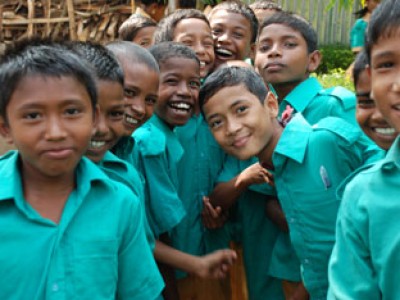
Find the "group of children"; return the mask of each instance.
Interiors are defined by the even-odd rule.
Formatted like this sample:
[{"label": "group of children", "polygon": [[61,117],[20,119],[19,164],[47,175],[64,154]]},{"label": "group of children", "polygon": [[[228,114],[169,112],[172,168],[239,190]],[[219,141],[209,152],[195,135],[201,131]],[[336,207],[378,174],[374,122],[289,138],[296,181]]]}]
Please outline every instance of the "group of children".
[{"label": "group of children", "polygon": [[227,249],[231,240],[242,243],[249,299],[397,299],[396,276],[392,271],[398,264],[395,205],[399,160],[397,135],[399,131],[400,53],[396,44],[399,36],[400,0],[385,0],[371,16],[366,51],[357,58],[354,69],[356,95],[341,87],[324,88],[309,74],[316,70],[321,60],[315,29],[302,17],[283,11],[272,2],[259,1],[252,8],[237,2],[221,2],[207,16],[195,9],[178,10],[158,23],[135,15],[120,28],[120,35],[126,41],[116,41],[104,46],[86,42],[23,41],[11,46],[0,58],[0,134],[18,149],[0,157],[0,222],[3,226],[0,248],[1,299],[51,298],[82,299],[230,299],[230,288],[225,276],[238,257],[234,250]]}]

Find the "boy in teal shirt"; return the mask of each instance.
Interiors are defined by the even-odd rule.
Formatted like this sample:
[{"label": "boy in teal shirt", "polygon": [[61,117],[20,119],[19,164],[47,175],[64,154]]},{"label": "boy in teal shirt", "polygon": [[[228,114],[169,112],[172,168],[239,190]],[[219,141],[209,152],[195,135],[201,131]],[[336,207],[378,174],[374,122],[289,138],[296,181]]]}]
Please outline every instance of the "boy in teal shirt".
[{"label": "boy in teal shirt", "polygon": [[2,240],[0,250],[3,256],[0,269],[1,277],[8,280],[1,283],[0,299],[21,299],[29,295],[36,299],[46,299],[55,297],[89,299],[156,299],[162,287],[161,278],[146,240],[142,224],[142,214],[140,202],[128,188],[109,179],[104,173],[87,159],[82,157],[89,143],[98,113],[95,109],[96,103],[96,85],[91,73],[91,67],[78,58],[74,53],[64,47],[37,42],[21,44],[6,52],[0,63],[1,100],[0,115],[0,132],[10,142],[14,142],[18,150],[2,157],[0,161],[0,209],[2,228],[8,228],[0,233]]},{"label": "boy in teal shirt", "polygon": [[[200,93],[200,101],[206,119],[217,142],[230,154],[240,159],[248,159],[256,155],[263,165],[274,170],[274,178],[277,194],[288,222],[291,240],[297,255],[301,262],[303,282],[312,299],[325,299],[327,290],[327,264],[333,244],[336,215],[339,203],[335,197],[335,190],[338,185],[348,174],[371,158],[375,153],[369,152],[359,129],[339,118],[326,118],[311,127],[299,113],[284,129],[276,118],[278,114],[278,104],[272,93],[267,91],[261,78],[254,72],[245,68],[227,68],[217,71],[207,79]],[[267,181],[272,182],[271,176],[267,176]]]},{"label": "boy in teal shirt", "polygon": [[[400,189],[399,181],[400,151],[399,137],[397,138],[384,159],[368,169],[359,173],[347,186],[344,193],[341,208],[338,216],[336,242],[330,261],[329,272],[329,281],[330,285],[328,299],[396,299],[400,297],[398,286],[399,278],[398,274],[399,256],[398,220],[399,208],[397,201]],[[399,34],[400,2],[396,0],[389,0],[383,2],[372,14],[367,33],[367,44],[366,48],[370,66],[369,70],[371,78],[371,95],[380,111],[389,124],[398,132],[400,132],[399,104],[400,100],[399,92],[400,80],[400,52],[398,46]]]},{"label": "boy in teal shirt", "polygon": [[318,49],[317,34],[310,24],[301,17],[287,12],[278,12],[263,22],[260,27],[256,48],[255,67],[264,80],[265,84],[271,84],[276,92],[279,103],[279,115],[289,106],[296,112],[301,112],[307,121],[312,125],[327,116],[337,116],[355,123],[355,95],[342,87],[323,89],[317,79],[309,76],[319,65],[322,57]]}]

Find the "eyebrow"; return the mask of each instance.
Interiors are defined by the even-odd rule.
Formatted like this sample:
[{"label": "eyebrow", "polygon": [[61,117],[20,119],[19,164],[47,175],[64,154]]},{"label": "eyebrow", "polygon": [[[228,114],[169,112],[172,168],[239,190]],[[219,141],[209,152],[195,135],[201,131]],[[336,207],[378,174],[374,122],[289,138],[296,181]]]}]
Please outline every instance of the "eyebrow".
[{"label": "eyebrow", "polygon": [[378,53],[372,56],[372,58],[376,59],[383,58],[391,57],[393,56],[393,52],[391,51],[381,51],[383,52],[378,52]]}]

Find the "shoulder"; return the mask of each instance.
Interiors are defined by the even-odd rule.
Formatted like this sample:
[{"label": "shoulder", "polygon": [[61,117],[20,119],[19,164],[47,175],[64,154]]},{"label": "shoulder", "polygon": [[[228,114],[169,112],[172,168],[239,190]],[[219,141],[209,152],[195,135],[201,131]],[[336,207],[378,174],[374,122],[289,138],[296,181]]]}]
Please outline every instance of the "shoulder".
[{"label": "shoulder", "polygon": [[348,144],[352,144],[356,142],[360,137],[362,133],[359,128],[343,119],[338,117],[327,117],[320,120],[319,122],[312,126],[313,132],[319,136],[326,137],[330,136],[334,139],[340,138],[347,142]]},{"label": "shoulder", "polygon": [[343,87],[339,86],[335,87],[332,87],[327,89],[323,89],[319,91],[318,95],[321,96],[325,96],[329,102],[333,105],[337,103],[341,104],[345,110],[350,110],[355,108],[356,104],[356,98],[354,93],[347,89]]},{"label": "shoulder", "polygon": [[133,137],[135,141],[135,145],[134,149],[136,149],[146,156],[152,156],[159,155],[165,152],[166,146],[166,136],[164,132],[152,123],[147,122],[143,126],[139,128],[133,133]]}]

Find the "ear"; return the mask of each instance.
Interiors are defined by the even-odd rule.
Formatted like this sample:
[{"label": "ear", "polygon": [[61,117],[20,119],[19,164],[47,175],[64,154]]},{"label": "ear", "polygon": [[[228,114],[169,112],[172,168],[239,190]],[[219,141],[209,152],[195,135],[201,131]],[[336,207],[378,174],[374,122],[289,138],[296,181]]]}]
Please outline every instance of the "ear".
[{"label": "ear", "polygon": [[309,62],[307,70],[310,73],[314,72],[318,67],[320,65],[322,58],[322,54],[317,50],[316,50],[309,54]]},{"label": "ear", "polygon": [[10,129],[7,122],[4,118],[0,116],[0,133],[1,135],[5,140],[8,144],[13,144],[13,140]]},{"label": "ear", "polygon": [[268,112],[268,113],[271,117],[272,118],[276,118],[278,115],[279,111],[279,107],[277,99],[274,94],[270,91],[269,91],[266,96],[264,100],[264,107]]}]

